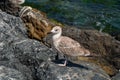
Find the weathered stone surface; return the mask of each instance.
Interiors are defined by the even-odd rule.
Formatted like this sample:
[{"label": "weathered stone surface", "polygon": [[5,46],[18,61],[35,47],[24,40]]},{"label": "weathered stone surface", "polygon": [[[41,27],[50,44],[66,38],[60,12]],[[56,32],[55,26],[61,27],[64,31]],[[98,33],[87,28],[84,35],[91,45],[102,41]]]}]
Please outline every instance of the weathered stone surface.
[{"label": "weathered stone surface", "polygon": [[[33,8],[29,9],[31,7],[26,6],[24,8],[23,6],[23,10],[22,8],[20,12],[19,11],[20,15],[21,19],[22,19],[26,26],[26,28],[28,32],[28,36],[33,39],[36,39],[40,41],[43,41],[43,39],[50,31],[53,26],[52,27],[52,23],[51,25],[49,19],[47,19],[46,14],[38,10]],[[27,10],[24,10],[25,9]]]},{"label": "weathered stone surface", "polygon": [[120,42],[116,40],[108,34],[99,32],[100,31],[94,30],[83,30],[77,29],[73,27],[65,26],[67,27],[63,27],[63,35],[69,36],[74,39],[81,43],[83,45],[91,51],[94,55],[96,54],[102,56],[100,55],[104,56],[109,55],[110,57],[114,55],[120,55],[119,53],[120,51]]},{"label": "weathered stone surface", "polygon": [[[20,18],[17,18],[13,16],[8,15],[2,12],[0,14],[1,15],[0,18],[1,23],[0,28],[1,26],[0,33],[1,31],[0,36],[0,52],[3,53],[10,54],[9,57],[9,58],[16,57],[18,54],[21,55],[19,54],[24,55],[29,55],[33,57],[34,58],[39,58],[40,60],[40,57],[45,60],[46,59],[52,54],[52,50],[51,52],[50,49],[45,46],[45,45],[38,41],[30,39],[27,37],[27,33],[24,25]],[[16,54],[13,54],[14,53]]]},{"label": "weathered stone surface", "polygon": [[117,74],[115,74],[117,75],[113,77],[112,80],[120,80],[120,72]]},{"label": "weathered stone surface", "polygon": [[100,68],[95,65],[91,63],[82,62],[81,61],[79,65],[74,63],[69,62],[69,65],[68,63],[67,67],[58,66],[58,65],[52,62],[47,62],[45,63],[46,62],[42,63],[38,69],[37,70],[38,74],[37,75],[38,79],[43,80],[110,80],[110,77],[104,73],[104,71],[100,69]]},{"label": "weathered stone surface", "polygon": [[0,8],[1,10],[6,12],[12,15],[18,16],[19,14],[18,13],[20,9],[20,5],[19,4],[15,4],[11,1],[13,0],[0,0]]},{"label": "weathered stone surface", "polygon": [[[19,62],[20,61],[14,58],[12,60],[9,60],[4,58],[4,59],[0,60],[0,66],[3,66],[6,67],[6,69],[2,71],[6,72],[5,74],[10,73],[10,74],[8,74],[8,76],[14,74],[14,76],[10,76],[10,77],[14,77],[14,76],[19,77],[18,71],[22,75],[18,80],[22,80],[23,78],[24,80],[33,80],[33,78],[32,78],[32,71],[27,66],[24,65]],[[5,76],[4,75],[2,77],[5,78],[7,75]],[[8,69],[9,70],[7,73],[6,69]],[[11,69],[14,69],[15,70],[14,72]],[[4,79],[2,79],[2,80],[4,80]],[[9,68],[10,68],[10,71]],[[9,79],[6,79],[9,80]],[[1,74],[3,74],[1,73]],[[17,74],[15,75],[15,74]],[[1,79],[0,79],[1,80]],[[17,79],[16,80],[17,80]]]},{"label": "weathered stone surface", "polygon": [[[29,80],[27,79],[26,78],[23,74],[22,76],[22,73],[14,69],[3,66],[0,66],[0,80]],[[31,78],[30,80],[32,80]]]},{"label": "weathered stone surface", "polygon": [[[119,68],[120,70],[120,59],[119,54],[120,56],[119,52],[120,54],[120,42],[116,40],[108,34],[104,33],[100,33],[99,31],[95,30],[82,30],[72,27],[68,26],[64,26],[63,29],[63,35],[68,36],[74,39],[75,40],[76,40],[82,45],[86,48],[90,50],[91,54],[92,54],[91,57],[78,57],[77,61],[78,59],[78,61],[81,60],[94,63],[98,65],[104,70],[105,70],[107,74],[111,75],[115,75],[118,71]],[[46,37],[49,39],[47,39],[49,44],[50,42],[51,44],[50,37],[50,36]],[[71,58],[70,60],[73,61],[75,60]]]},{"label": "weathered stone surface", "polygon": [[120,30],[118,31],[116,31],[109,34],[115,38],[115,39],[120,41]]},{"label": "weathered stone surface", "polygon": [[120,32],[115,38],[120,41]]},{"label": "weathered stone surface", "polygon": [[108,34],[104,33],[100,33],[99,31],[95,30],[83,30],[77,29],[73,27],[72,27],[67,26],[63,27],[63,35],[69,36],[70,37],[76,40],[80,43],[86,48],[89,49],[92,54],[92,57],[88,58],[79,58],[79,60],[82,60],[94,63],[102,67],[109,75],[113,75],[117,73],[118,70],[116,69],[120,69],[120,62],[119,64],[120,58],[120,42],[115,39]]},{"label": "weathered stone surface", "polygon": [[[36,67],[41,64],[40,63],[49,59],[50,58],[54,58],[55,54],[50,49],[40,42],[35,40],[29,39],[27,36],[26,28],[25,27],[21,19],[10,15],[3,12],[0,12],[0,63],[1,67],[3,65],[9,68],[10,68],[14,69],[23,75],[23,77],[20,77],[22,78],[17,80],[34,80],[35,78],[35,67]],[[16,73],[17,76],[17,74],[15,71],[14,74]],[[4,80],[6,79],[1,79]],[[25,79],[24,77],[25,75]],[[12,73],[11,74],[12,76]]]}]

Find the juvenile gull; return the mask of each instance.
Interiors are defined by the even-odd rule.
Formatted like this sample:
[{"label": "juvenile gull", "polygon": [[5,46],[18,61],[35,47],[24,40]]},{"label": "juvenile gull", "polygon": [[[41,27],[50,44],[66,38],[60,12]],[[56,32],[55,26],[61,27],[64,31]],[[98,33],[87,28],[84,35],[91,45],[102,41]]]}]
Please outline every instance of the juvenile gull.
[{"label": "juvenile gull", "polygon": [[[63,56],[89,56],[90,54],[89,50],[88,50],[83,47],[76,41],[66,36],[62,36],[61,33],[62,35],[62,28],[60,26],[56,26],[52,28],[54,29],[51,30],[51,33],[53,33],[52,39],[53,41],[54,48],[61,53],[65,55]],[[58,64],[61,66],[66,66],[67,60],[67,58],[64,63],[65,64]]]}]

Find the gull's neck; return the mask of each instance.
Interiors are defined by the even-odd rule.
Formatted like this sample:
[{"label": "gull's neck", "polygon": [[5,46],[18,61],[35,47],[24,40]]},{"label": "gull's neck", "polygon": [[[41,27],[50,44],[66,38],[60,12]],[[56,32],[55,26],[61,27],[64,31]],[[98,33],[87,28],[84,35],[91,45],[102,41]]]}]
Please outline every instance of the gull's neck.
[{"label": "gull's neck", "polygon": [[54,35],[53,36],[53,41],[55,41],[59,39],[61,37],[62,31]]}]

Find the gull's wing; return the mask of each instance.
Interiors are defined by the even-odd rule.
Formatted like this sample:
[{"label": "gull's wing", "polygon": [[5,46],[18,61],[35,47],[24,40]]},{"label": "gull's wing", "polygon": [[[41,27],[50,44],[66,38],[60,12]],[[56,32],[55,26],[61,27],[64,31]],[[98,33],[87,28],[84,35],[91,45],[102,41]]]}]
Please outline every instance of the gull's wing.
[{"label": "gull's wing", "polygon": [[82,47],[81,46],[78,42],[68,37],[62,36],[61,37],[59,43],[57,47],[57,48],[61,53],[72,56],[85,56],[90,55],[90,52],[86,49]]}]

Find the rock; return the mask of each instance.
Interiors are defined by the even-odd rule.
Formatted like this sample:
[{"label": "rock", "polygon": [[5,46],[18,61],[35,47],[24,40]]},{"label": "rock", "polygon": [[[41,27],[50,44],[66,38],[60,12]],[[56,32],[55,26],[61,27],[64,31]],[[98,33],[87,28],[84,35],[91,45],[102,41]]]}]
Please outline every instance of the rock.
[{"label": "rock", "polygon": [[[23,79],[23,77],[22,76],[20,80],[30,80],[34,80],[36,78],[35,75],[36,73],[35,68],[41,64],[41,62],[46,61],[50,58],[54,60],[56,54],[46,46],[42,43],[38,41],[34,40],[28,38],[27,32],[24,24],[22,20],[18,17],[13,16],[0,11],[0,63],[1,67],[3,64],[5,67],[14,69],[19,72],[21,73],[21,75],[25,76],[25,79]],[[16,73],[17,75],[17,72]],[[11,74],[12,76],[12,73]]]},{"label": "rock", "polygon": [[70,37],[78,41],[87,48],[94,54],[105,56],[108,55],[113,56],[113,54],[115,55],[119,55],[120,49],[120,45],[119,47],[120,42],[116,40],[108,34],[106,33],[102,33],[96,30],[82,30],[67,26],[63,28],[63,35],[69,36]]},{"label": "rock", "polygon": [[119,71],[116,69],[120,69],[120,68],[119,64],[120,66],[119,60],[120,62],[120,56],[119,58],[120,54],[119,55],[120,51],[120,42],[115,39],[109,35],[105,33],[100,33],[99,31],[95,30],[82,30],[72,27],[66,26],[64,27],[63,28],[63,35],[68,36],[74,39],[84,46],[85,48],[89,49],[92,54],[93,57],[91,58],[92,57],[88,58],[79,58],[80,61],[80,59],[82,60],[94,63],[101,66],[109,75],[114,75]]},{"label": "rock", "polygon": [[113,77],[112,76],[112,80],[120,80],[120,72]]},{"label": "rock", "polygon": [[[16,16],[20,15],[18,13],[20,10],[21,6],[18,4],[14,4],[15,1],[11,0],[1,0],[0,3],[0,8],[1,10],[6,12],[12,15]],[[13,2],[12,3],[12,1],[13,1]]]},{"label": "rock", "polygon": [[[52,51],[47,47],[45,45],[38,41],[34,40],[28,38],[27,35],[26,29],[23,23],[20,18],[17,18],[15,17],[2,12],[1,11],[0,16],[1,20],[0,18],[1,23],[0,28],[1,26],[0,32],[1,30],[0,36],[1,34],[0,39],[0,49],[1,53],[5,53],[6,52],[7,57],[9,54],[9,59],[15,57],[19,56],[18,55],[18,53],[20,57],[20,53],[22,55],[29,55],[33,57],[33,58],[37,58],[41,59],[40,58],[45,60],[49,57],[51,56],[48,56],[52,54]],[[13,54],[14,53],[16,54]],[[13,55],[10,55],[11,54]]]},{"label": "rock", "polygon": [[[0,77],[1,77],[0,80],[5,80],[3,79],[7,80],[5,79],[10,80],[6,78],[11,78],[12,80],[12,77],[16,79],[14,80],[33,80],[32,73],[32,71],[26,66],[20,63],[19,60],[13,58],[13,60],[6,60],[4,57],[4,59],[0,61],[1,70],[3,71],[0,71],[0,75],[2,74],[6,74],[2,76],[1,75]],[[7,77],[8,76],[10,77]]]},{"label": "rock", "polygon": [[[14,69],[3,66],[0,66],[0,80],[27,80],[29,79],[25,79],[27,78],[20,72]],[[31,80],[31,79],[30,78],[30,80]]]},{"label": "rock", "polygon": [[28,36],[33,39],[36,39],[40,41],[43,41],[43,39],[50,31],[53,26],[52,27],[52,23],[51,25],[49,19],[47,19],[46,14],[38,10],[33,8],[29,9],[31,7],[26,6],[28,7],[25,6],[25,8],[24,6],[22,10],[21,8],[20,16],[21,18],[24,22],[27,28],[26,28],[28,32]]},{"label": "rock", "polygon": [[111,36],[115,37],[115,39],[120,41],[120,31],[118,31],[110,33]]},{"label": "rock", "polygon": [[120,41],[120,32],[115,38]]},{"label": "rock", "polygon": [[80,63],[79,65],[74,63],[70,63],[69,61],[69,65],[68,63],[67,67],[63,67],[59,66],[56,64],[52,62],[44,62],[44,64],[43,62],[37,70],[37,74],[38,72],[37,76],[39,80],[110,80],[110,77],[107,75],[106,74],[104,71],[95,65],[91,63],[84,62],[80,62]]}]

